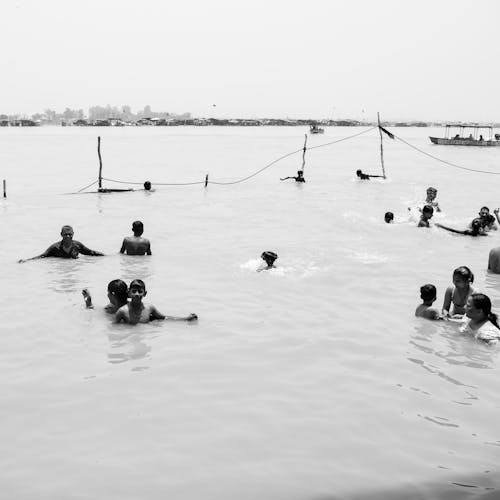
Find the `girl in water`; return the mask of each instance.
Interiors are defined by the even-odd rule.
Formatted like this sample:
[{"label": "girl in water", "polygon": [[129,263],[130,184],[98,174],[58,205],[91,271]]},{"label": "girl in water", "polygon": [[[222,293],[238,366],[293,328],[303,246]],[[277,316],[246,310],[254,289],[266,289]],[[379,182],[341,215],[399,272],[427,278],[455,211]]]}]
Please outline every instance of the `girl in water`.
[{"label": "girl in water", "polygon": [[498,324],[498,319],[497,315],[491,312],[491,302],[488,296],[480,293],[474,293],[468,298],[465,309],[465,314],[468,319],[464,326],[460,327],[460,332],[472,335],[475,338],[483,341],[489,344],[496,344],[500,338],[500,328]]},{"label": "girl in water", "polygon": [[[452,318],[457,319],[462,318],[465,313],[465,306],[470,295],[476,292],[471,285],[474,280],[474,276],[470,269],[464,265],[454,270],[453,275],[453,284],[446,289],[442,310],[443,318]],[[451,305],[454,308],[450,311]]]}]

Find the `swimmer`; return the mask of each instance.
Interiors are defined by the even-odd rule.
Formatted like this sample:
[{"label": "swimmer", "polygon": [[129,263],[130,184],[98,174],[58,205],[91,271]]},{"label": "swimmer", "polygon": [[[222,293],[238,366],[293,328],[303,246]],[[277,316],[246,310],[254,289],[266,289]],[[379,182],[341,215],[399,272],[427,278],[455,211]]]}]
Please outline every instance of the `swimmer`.
[{"label": "swimmer", "polygon": [[488,296],[480,293],[474,293],[468,298],[465,309],[465,314],[468,320],[460,329],[460,332],[472,335],[476,339],[481,340],[489,344],[497,344],[500,339],[500,327],[498,323],[498,316],[491,311],[491,301]]},{"label": "swimmer", "polygon": [[415,315],[417,317],[421,317],[432,320],[436,320],[443,319],[437,308],[431,307],[433,303],[436,299],[436,287],[431,284],[424,284],[420,289],[420,296],[423,301],[423,303],[416,308]]},{"label": "swimmer", "polygon": [[152,186],[150,181],[145,181],[143,185],[145,191],[150,191]]},{"label": "swimmer", "polygon": [[418,224],[417,227],[425,227],[429,228],[430,226],[430,222],[429,222],[432,217],[434,212],[433,207],[429,205],[425,205],[422,210],[422,213]]},{"label": "swimmer", "polygon": [[[495,221],[495,217],[491,215],[488,207],[482,206],[478,215],[479,215],[479,219],[481,223],[481,227],[486,231],[493,230],[497,230],[498,228]],[[471,228],[471,224],[469,227]]]},{"label": "swimmer", "polygon": [[459,230],[445,226],[439,223],[434,224],[438,227],[457,234],[467,235],[474,236],[489,236],[483,227],[479,218],[477,218],[472,221],[470,225],[471,229],[463,230]]},{"label": "swimmer", "polygon": [[[443,317],[456,319],[461,318],[465,312],[465,306],[469,297],[477,291],[471,286],[474,280],[474,276],[471,270],[466,266],[460,266],[454,270],[452,279],[454,283],[446,289],[442,309]],[[451,311],[449,309],[453,307]]]},{"label": "swimmer", "polygon": [[275,252],[269,251],[265,251],[261,254],[261,258],[265,261],[266,265],[266,267],[261,267],[257,269],[257,272],[260,272],[264,270],[269,270],[277,267],[273,264],[278,257],[278,256]]},{"label": "swimmer", "polygon": [[372,177],[380,177],[378,178],[385,177],[381,175],[377,175],[367,174],[363,173],[362,170],[358,169],[356,172],[356,176],[357,175],[359,179],[364,180],[368,180]]},{"label": "swimmer", "polygon": [[179,320],[190,321],[198,319],[197,315],[193,313],[185,317],[181,317],[167,316],[159,312],[155,306],[151,304],[146,304],[142,302],[147,293],[144,282],[139,279],[131,281],[128,294],[130,301],[119,309],[116,314],[114,322],[117,323],[123,322],[131,324],[143,323],[147,323],[154,320]]},{"label": "swimmer", "polygon": [[297,175],[296,177],[292,176],[289,176],[284,178],[280,178],[281,181],[289,179],[295,179],[296,182],[306,182],[303,176],[303,172],[304,171],[301,170],[297,171]]},{"label": "swimmer", "polygon": [[[115,279],[108,283],[107,291],[110,303],[104,307],[104,311],[109,314],[114,314],[123,306],[128,302],[128,288],[125,282],[119,279]],[[83,289],[82,293],[86,307],[87,309],[94,308],[92,298],[88,289]]]},{"label": "swimmer", "polygon": [[133,237],[125,237],[122,243],[122,246],[119,253],[125,253],[129,255],[151,255],[150,241],[142,236],[144,229],[143,223],[140,221],[134,221],[132,224]]},{"label": "swimmer", "polygon": [[426,199],[424,204],[432,206],[436,211],[437,212],[441,212],[441,210],[438,203],[436,199],[437,193],[438,192],[436,188],[432,187],[428,187],[426,193]]},{"label": "swimmer", "polygon": [[28,259],[21,259],[17,262],[21,263],[32,260],[49,257],[70,258],[77,259],[80,253],[85,255],[94,256],[103,256],[103,253],[89,249],[81,243],[73,239],[74,232],[72,226],[66,225],[62,227],[61,232],[62,240],[51,245],[46,251],[39,255]]},{"label": "swimmer", "polygon": [[394,219],[394,214],[391,212],[386,212],[384,215],[384,219],[386,223],[392,223]]}]

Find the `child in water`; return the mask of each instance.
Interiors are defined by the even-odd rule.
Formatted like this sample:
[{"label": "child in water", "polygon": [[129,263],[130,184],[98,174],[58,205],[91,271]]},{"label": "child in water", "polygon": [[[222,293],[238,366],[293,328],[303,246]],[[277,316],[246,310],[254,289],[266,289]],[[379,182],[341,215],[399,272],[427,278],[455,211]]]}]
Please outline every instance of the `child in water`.
[{"label": "child in water", "polygon": [[425,205],[429,205],[433,207],[437,212],[441,212],[438,202],[436,199],[437,195],[437,189],[433,187],[429,187],[426,192],[426,196]]},{"label": "child in water", "polygon": [[192,313],[186,317],[181,317],[167,316],[159,312],[155,306],[151,304],[146,304],[142,302],[147,293],[144,282],[139,279],[131,281],[128,294],[130,301],[119,309],[115,317],[115,323],[125,322],[130,324],[145,323],[158,319],[163,320],[179,320],[190,321],[198,319],[196,314]]},{"label": "child in water", "polygon": [[434,210],[432,206],[428,205],[425,205],[422,210],[422,214],[418,223],[417,227],[430,227],[430,222],[429,222],[433,215]]},{"label": "child in water", "polygon": [[491,302],[488,296],[480,293],[473,293],[467,300],[465,310],[465,314],[468,320],[460,329],[460,332],[472,335],[475,338],[483,341],[489,344],[496,344],[500,339],[500,328],[497,315],[491,312]]},{"label": "child in water", "polygon": [[277,267],[273,264],[278,257],[276,253],[271,251],[265,251],[261,254],[261,258],[265,261],[266,265],[266,267],[261,267],[257,269],[257,272],[260,272],[264,270],[269,270]]},{"label": "child in water", "polygon": [[433,303],[436,299],[436,287],[431,284],[424,284],[420,289],[420,295],[423,301],[423,303],[416,308],[415,315],[417,317],[421,317],[432,320],[437,320],[442,319],[442,317],[438,310],[438,309],[431,307]]},{"label": "child in water", "polygon": [[[453,271],[453,285],[449,286],[446,290],[442,309],[442,313],[445,318],[462,318],[465,313],[465,307],[468,299],[475,291],[471,285],[474,280],[474,275],[468,267],[464,266],[461,266]],[[453,305],[453,310],[449,310]]]},{"label": "child in water", "polygon": [[[105,312],[109,314],[115,314],[121,307],[127,303],[128,297],[128,288],[125,282],[119,279],[115,279],[108,283],[107,291],[110,303],[104,307]],[[92,298],[88,289],[83,289],[82,293],[85,302],[86,308],[93,308]]]}]

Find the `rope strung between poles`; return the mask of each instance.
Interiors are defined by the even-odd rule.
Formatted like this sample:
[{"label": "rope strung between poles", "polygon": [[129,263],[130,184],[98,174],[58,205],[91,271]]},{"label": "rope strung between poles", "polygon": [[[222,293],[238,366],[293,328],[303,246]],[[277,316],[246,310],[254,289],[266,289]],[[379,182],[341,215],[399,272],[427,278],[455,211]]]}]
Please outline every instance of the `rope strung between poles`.
[{"label": "rope strung between poles", "polygon": [[442,159],[435,156],[425,151],[424,151],[408,142],[398,136],[393,134],[396,139],[413,149],[435,160],[445,164],[452,167],[467,171],[486,174],[496,175],[500,175],[500,172],[494,172],[475,169],[464,167]]},{"label": "rope strung between poles", "polygon": [[[303,152],[303,158],[302,169],[305,165],[305,155],[306,149],[312,150],[328,146],[352,139],[372,131],[378,127],[375,126],[370,128],[349,136],[322,144],[307,148],[306,148],[307,136],[303,147],[294,151],[285,154],[274,160],[255,172],[241,179],[234,181],[224,182],[212,181],[207,179],[200,181],[178,183],[152,182],[156,185],[171,186],[184,186],[205,184],[226,185],[235,185],[246,181],[254,177],[282,160],[298,153]],[[102,177],[101,179],[109,182],[113,182],[121,184],[136,185],[142,185],[142,182],[131,182]],[[96,181],[78,191],[78,193],[97,183],[99,181]]]}]

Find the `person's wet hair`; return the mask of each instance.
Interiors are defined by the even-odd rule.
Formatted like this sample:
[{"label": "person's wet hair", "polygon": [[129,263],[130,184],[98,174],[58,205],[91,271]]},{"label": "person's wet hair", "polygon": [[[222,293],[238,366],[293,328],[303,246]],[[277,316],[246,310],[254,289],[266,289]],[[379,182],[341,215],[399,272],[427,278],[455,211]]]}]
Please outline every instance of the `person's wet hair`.
[{"label": "person's wet hair", "polygon": [[422,209],[422,213],[427,213],[431,215],[433,215],[434,210],[432,206],[430,205],[425,205]]},{"label": "person's wet hair", "polygon": [[481,219],[479,218],[475,218],[471,223],[471,230],[473,235],[477,235],[479,234],[482,227],[483,227],[483,223]]},{"label": "person's wet hair", "polygon": [[388,223],[392,222],[394,218],[394,214],[391,212],[386,212],[384,215],[384,219],[386,223]]},{"label": "person's wet hair", "polygon": [[453,273],[453,278],[457,277],[461,277],[464,281],[468,281],[469,283],[473,283],[474,281],[474,275],[470,269],[466,266],[461,266],[457,268],[456,268]]},{"label": "person's wet hair", "polygon": [[145,190],[151,190],[151,182],[149,181],[145,181],[143,185]]},{"label": "person's wet hair", "polygon": [[126,284],[123,280],[119,279],[115,279],[108,283],[108,292],[112,294],[121,302],[126,302],[128,295],[128,288]]},{"label": "person's wet hair", "polygon": [[436,288],[434,285],[430,284],[426,284],[420,287],[420,294],[421,298],[425,301],[429,301],[435,299],[437,294]]},{"label": "person's wet hair", "polygon": [[145,284],[142,280],[138,279],[134,279],[130,284],[129,289],[130,290],[133,288],[139,288],[145,291],[146,289]]},{"label": "person's wet hair", "polygon": [[272,265],[274,262],[278,257],[278,256],[275,252],[269,251],[264,251],[261,255],[261,257],[268,265]]},{"label": "person's wet hair", "polygon": [[496,327],[500,329],[500,327],[498,324],[498,316],[491,311],[492,306],[491,301],[487,295],[480,293],[473,293],[471,296],[471,300],[474,308],[481,310],[485,315],[489,321],[495,325]]},{"label": "person's wet hair", "polygon": [[140,221],[134,221],[132,224],[132,229],[134,233],[134,234],[139,236],[143,233],[144,229],[143,223]]},{"label": "person's wet hair", "polygon": [[481,206],[480,212],[484,210],[488,211],[488,212],[490,211],[489,207],[485,206],[483,206],[482,208]]},{"label": "person's wet hair", "polygon": [[433,192],[437,193],[437,189],[433,187],[428,187],[427,190],[427,192]]}]

